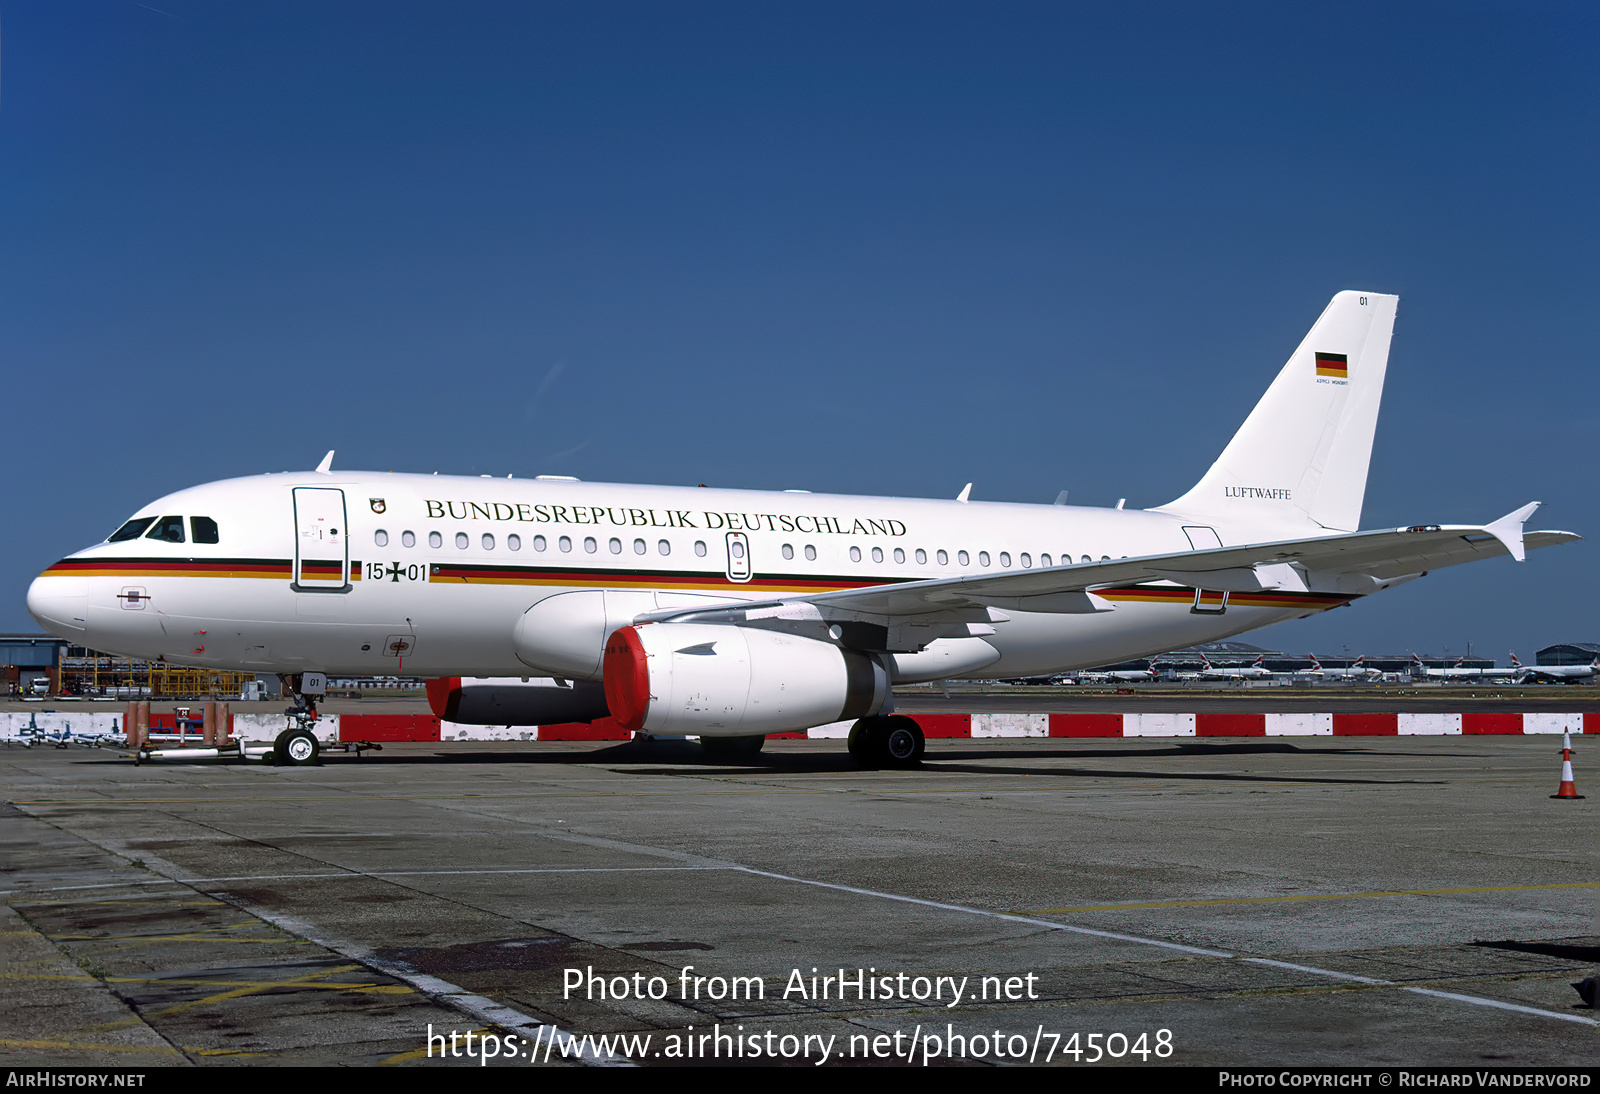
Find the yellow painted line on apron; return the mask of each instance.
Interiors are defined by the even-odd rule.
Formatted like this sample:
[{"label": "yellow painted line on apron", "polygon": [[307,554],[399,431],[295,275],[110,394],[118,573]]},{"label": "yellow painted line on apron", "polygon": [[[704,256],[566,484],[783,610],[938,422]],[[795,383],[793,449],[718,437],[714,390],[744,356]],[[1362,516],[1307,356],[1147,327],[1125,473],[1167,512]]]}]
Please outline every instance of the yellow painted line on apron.
[{"label": "yellow painted line on apron", "polygon": [[180,1055],[177,1050],[169,1046],[132,1046],[126,1045],[82,1043],[66,1041],[22,1040],[0,1038],[0,1047],[10,1048],[55,1049],[119,1052],[133,1052],[154,1053],[166,1055]]},{"label": "yellow painted line on apron", "polygon": [[1246,898],[1231,898],[1096,905],[1025,910],[1018,911],[1012,914],[1033,915],[1171,908],[1357,899],[1403,896],[1428,896],[1571,889],[1600,887],[1597,882],[1581,882],[1518,886],[1499,886],[1380,891],[1334,894],[1315,894]]}]

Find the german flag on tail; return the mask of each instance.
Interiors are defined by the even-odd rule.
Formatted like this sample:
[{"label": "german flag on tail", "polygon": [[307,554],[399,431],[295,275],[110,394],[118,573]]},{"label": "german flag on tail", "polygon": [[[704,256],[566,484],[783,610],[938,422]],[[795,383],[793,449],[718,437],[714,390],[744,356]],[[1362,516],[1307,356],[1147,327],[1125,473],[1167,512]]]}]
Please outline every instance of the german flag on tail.
[{"label": "german flag on tail", "polygon": [[1320,352],[1315,352],[1316,375],[1320,377],[1347,378],[1348,374],[1348,357],[1344,354]]}]

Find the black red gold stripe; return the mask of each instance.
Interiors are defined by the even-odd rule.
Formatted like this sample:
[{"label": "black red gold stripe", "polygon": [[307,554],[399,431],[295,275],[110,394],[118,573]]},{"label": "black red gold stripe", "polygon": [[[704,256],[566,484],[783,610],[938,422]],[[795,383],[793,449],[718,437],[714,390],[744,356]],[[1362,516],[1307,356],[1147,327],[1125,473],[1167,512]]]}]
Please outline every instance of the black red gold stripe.
[{"label": "black red gold stripe", "polygon": [[1316,375],[1321,376],[1346,378],[1348,374],[1348,356],[1343,354],[1315,352]]},{"label": "black red gold stripe", "polygon": [[459,564],[431,564],[428,581],[435,583],[585,587],[591,586],[643,589],[711,589],[725,591],[742,590],[769,593],[811,593],[897,584],[916,579],[900,578],[865,580],[834,575],[761,575],[748,582],[733,582],[721,573],[701,571],[631,570],[596,568],[520,567]]},{"label": "black red gold stripe", "polygon": [[[1357,597],[1343,594],[1304,593],[1271,590],[1255,592],[1235,592],[1228,594],[1227,607],[1297,608],[1315,610],[1323,610],[1341,606]],[[1092,590],[1094,595],[1113,601],[1154,603],[1193,604],[1195,596],[1194,587],[1136,584]],[[1208,596],[1204,602],[1209,606],[1221,607],[1220,596]]]},{"label": "black red gold stripe", "polygon": [[[595,568],[526,567],[440,563],[428,565],[428,582],[449,584],[704,590],[802,594],[897,585],[919,578],[880,578],[871,580],[835,575],[762,575],[749,582],[733,582],[720,573],[698,571],[634,570]],[[65,559],[49,567],[42,576],[264,578],[288,581],[292,576],[293,562],[280,559],[221,559],[121,558],[113,559]],[[1337,607],[1356,599],[1353,595],[1271,590],[1229,594],[1227,606],[1321,610]],[[1193,605],[1195,588],[1175,585],[1133,584],[1092,590],[1096,596],[1113,601]],[[302,576],[315,579],[336,579],[340,562],[305,559],[302,563]],[[350,561],[349,581],[361,581],[362,562]]]},{"label": "black red gold stripe", "polygon": [[[290,560],[237,558],[84,558],[61,560],[45,570],[41,576],[121,577],[209,577],[290,580],[294,567]],[[306,562],[302,563],[305,576],[337,579],[340,562]],[[362,563],[352,559],[349,576],[350,581],[360,581]]]}]

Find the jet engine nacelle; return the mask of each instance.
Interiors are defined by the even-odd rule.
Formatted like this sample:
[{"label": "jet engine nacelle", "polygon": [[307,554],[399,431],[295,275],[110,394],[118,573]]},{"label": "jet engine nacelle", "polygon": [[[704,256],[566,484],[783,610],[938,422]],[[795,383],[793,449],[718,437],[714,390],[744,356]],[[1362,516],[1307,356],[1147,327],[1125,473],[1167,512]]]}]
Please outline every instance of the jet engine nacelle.
[{"label": "jet engine nacelle", "polygon": [[532,726],[591,721],[608,716],[608,711],[602,686],[596,682],[578,680],[566,682],[566,687],[549,678],[523,680],[516,678],[463,679],[458,676],[427,680],[427,691],[430,707],[435,715],[446,721],[475,725],[501,725]]},{"label": "jet engine nacelle", "polygon": [[888,674],[876,658],[829,643],[775,631],[721,624],[661,623],[624,627],[611,634],[605,646],[603,673],[605,696],[613,718],[627,730],[709,737],[736,737],[790,731],[877,714],[889,694]]}]

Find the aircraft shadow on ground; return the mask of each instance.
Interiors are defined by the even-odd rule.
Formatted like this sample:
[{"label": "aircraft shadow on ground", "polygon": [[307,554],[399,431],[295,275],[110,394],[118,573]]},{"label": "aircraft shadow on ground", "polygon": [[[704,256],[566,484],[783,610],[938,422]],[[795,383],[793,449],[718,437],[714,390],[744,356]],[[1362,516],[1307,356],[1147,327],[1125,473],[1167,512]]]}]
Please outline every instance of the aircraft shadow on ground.
[{"label": "aircraft shadow on ground", "polygon": [[[1250,774],[1215,770],[1215,764],[1258,756],[1322,756],[1391,758],[1419,754],[1375,751],[1359,746],[1311,746],[1267,741],[1154,743],[1132,748],[1064,747],[1057,741],[1042,739],[1036,747],[990,747],[978,742],[955,748],[940,748],[913,772],[924,775],[1024,775],[1033,777],[1203,781],[1236,781],[1244,783],[1397,784],[1433,783],[1439,780]],[[365,764],[389,766],[605,766],[620,774],[664,776],[705,776],[837,774],[863,774],[839,740],[837,752],[763,752],[740,760],[706,754],[696,741],[621,742],[604,748],[554,751],[474,747],[469,751],[370,752],[365,754],[326,753],[320,762],[326,767]],[[1172,767],[1157,769],[1022,766],[1018,760],[1177,760]],[[129,763],[125,758],[85,757],[81,763]],[[1187,761],[1201,761],[1208,770],[1186,770]],[[208,765],[223,761],[199,761]]]}]

